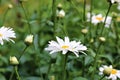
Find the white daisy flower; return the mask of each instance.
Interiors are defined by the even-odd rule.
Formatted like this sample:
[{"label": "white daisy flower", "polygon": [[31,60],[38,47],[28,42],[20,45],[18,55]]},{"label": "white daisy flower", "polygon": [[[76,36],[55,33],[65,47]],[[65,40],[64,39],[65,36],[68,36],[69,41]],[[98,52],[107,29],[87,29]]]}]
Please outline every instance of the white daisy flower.
[{"label": "white daisy flower", "polygon": [[[109,28],[110,25],[112,21],[112,17],[108,16],[107,16],[105,24],[105,27]],[[103,22],[105,20],[105,16],[104,18]]]},{"label": "white daisy flower", "polygon": [[45,48],[46,51],[50,51],[50,54],[62,51],[62,54],[66,54],[68,51],[73,52],[78,58],[79,56],[79,54],[78,56],[79,52],[85,53],[83,51],[87,50],[87,47],[81,44],[81,42],[71,41],[70,41],[68,37],[65,37],[64,40],[63,40],[58,37],[56,37],[57,41],[58,42],[54,41],[50,41],[47,48]]},{"label": "white daisy flower", "polygon": [[110,0],[112,4],[113,3],[120,3],[120,0]]},{"label": "white daisy flower", "polygon": [[97,14],[99,15],[94,15],[93,14],[91,23],[93,23],[94,25],[98,25],[96,24],[100,23],[104,21],[104,16],[103,18],[102,14]]},{"label": "white daisy flower", "polygon": [[112,65],[108,66],[105,65],[99,68],[100,71],[99,74],[102,75],[106,75],[106,78],[109,79],[113,80],[117,80],[117,78],[120,78],[120,70],[117,70],[112,67]]},{"label": "white daisy flower", "polygon": [[15,33],[12,28],[8,28],[3,26],[3,27],[0,28],[0,44],[3,45],[5,43],[2,41],[7,40],[5,41],[10,41],[15,42],[11,39],[14,38],[16,38]]}]

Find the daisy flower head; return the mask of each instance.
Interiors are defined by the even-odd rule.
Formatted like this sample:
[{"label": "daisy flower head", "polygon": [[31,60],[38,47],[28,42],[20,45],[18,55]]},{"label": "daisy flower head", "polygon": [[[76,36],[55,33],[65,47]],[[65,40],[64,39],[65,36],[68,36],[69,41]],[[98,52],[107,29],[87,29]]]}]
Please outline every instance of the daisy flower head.
[{"label": "daisy flower head", "polygon": [[100,71],[99,74],[102,75],[106,75],[106,78],[109,79],[113,80],[117,80],[117,78],[120,78],[120,70],[118,70],[113,68],[112,65],[108,66],[105,65],[99,68]]},{"label": "daisy flower head", "polygon": [[53,41],[53,40],[49,42],[48,47],[44,49],[47,51],[50,51],[50,54],[58,52],[61,52],[62,50],[62,54],[66,54],[68,51],[73,52],[78,58],[79,56],[79,52],[85,53],[83,51],[87,50],[87,47],[82,44],[80,43],[82,42],[70,41],[68,37],[65,37],[64,40],[58,37],[56,37],[57,41]]},{"label": "daisy flower head", "polygon": [[[107,27],[108,29],[112,21],[112,17],[108,16],[107,16],[105,24],[106,29]],[[105,21],[105,17],[104,16],[103,21]]]},{"label": "daisy flower head", "polygon": [[116,3],[120,3],[120,0],[108,0],[109,2],[113,4]]},{"label": "daisy flower head", "polygon": [[91,21],[94,25],[98,25],[96,24],[100,23],[104,21],[104,16],[103,18],[102,14],[97,14],[99,15],[93,15],[92,17],[92,21]]},{"label": "daisy flower head", "polygon": [[4,40],[9,41],[15,42],[11,39],[14,38],[16,38],[15,33],[12,28],[8,28],[3,26],[3,27],[0,28],[0,44],[3,45],[4,44]]}]

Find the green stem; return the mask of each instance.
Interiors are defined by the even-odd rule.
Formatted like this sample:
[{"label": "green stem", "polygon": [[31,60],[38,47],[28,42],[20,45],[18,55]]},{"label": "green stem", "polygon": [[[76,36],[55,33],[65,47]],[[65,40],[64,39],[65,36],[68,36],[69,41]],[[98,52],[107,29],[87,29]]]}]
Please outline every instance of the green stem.
[{"label": "green stem", "polygon": [[86,16],[86,0],[84,0],[84,4],[83,13],[83,18],[84,22],[86,20],[85,16],[86,18],[85,14]]},{"label": "green stem", "polygon": [[[21,54],[19,58],[18,59],[19,62],[21,58],[28,47],[27,45],[20,54]],[[10,79],[8,80],[12,80],[14,74],[14,70],[10,76]]]},{"label": "green stem", "polygon": [[9,10],[9,9],[8,7],[4,14],[3,18],[2,25],[4,25],[5,19],[7,14]]},{"label": "green stem", "polygon": [[105,75],[103,76],[99,79],[100,80],[104,79]]},{"label": "green stem", "polygon": [[82,71],[82,75],[84,78],[85,72],[85,57],[83,57],[83,59],[82,63],[83,61],[82,66],[83,64]]},{"label": "green stem", "polygon": [[15,68],[15,72],[17,77],[17,80],[21,80],[20,77],[20,76],[17,70],[18,70],[18,67],[17,66],[13,67]]},{"label": "green stem", "polygon": [[20,54],[21,54],[19,58],[18,59],[19,62],[21,58],[28,47],[27,45]]},{"label": "green stem", "polygon": [[13,80],[12,79],[15,71],[13,70],[10,76],[9,80]]},{"label": "green stem", "polygon": [[49,65],[48,69],[47,74],[45,78],[45,80],[48,80],[48,76],[50,72],[51,66],[51,59]]},{"label": "green stem", "polygon": [[66,65],[67,61],[68,53],[65,55],[64,55],[63,68],[63,80],[67,80],[66,77]]},{"label": "green stem", "polygon": [[92,12],[93,8],[92,6],[93,4],[93,0],[91,0],[90,7],[90,38],[92,38]]},{"label": "green stem", "polygon": [[54,25],[53,27],[54,33],[54,37],[56,34],[56,0],[52,0],[52,17]]},{"label": "green stem", "polygon": [[119,33],[118,29],[119,31],[118,27],[117,29],[118,25],[116,22],[114,22],[116,27],[115,28],[116,42],[115,40],[116,46],[116,50],[118,54],[119,52],[119,44],[118,46],[119,42],[119,35],[118,31]]},{"label": "green stem", "polygon": [[113,3],[109,3],[109,7],[107,12],[105,18],[103,25],[101,32],[100,36],[101,35],[102,35],[104,31],[104,27],[107,19],[107,17],[110,11],[112,4]]},{"label": "green stem", "polygon": [[22,1],[19,2],[21,7],[22,8],[25,15],[25,19],[26,18],[29,29],[29,33],[32,34],[31,29],[31,28],[28,17],[25,9],[24,8],[23,3],[22,5]]},{"label": "green stem", "polygon": [[93,67],[92,80],[94,80],[94,77],[97,65],[97,61],[99,56],[98,56],[100,48],[102,44],[103,43],[100,43],[96,51],[96,54],[94,60]]}]

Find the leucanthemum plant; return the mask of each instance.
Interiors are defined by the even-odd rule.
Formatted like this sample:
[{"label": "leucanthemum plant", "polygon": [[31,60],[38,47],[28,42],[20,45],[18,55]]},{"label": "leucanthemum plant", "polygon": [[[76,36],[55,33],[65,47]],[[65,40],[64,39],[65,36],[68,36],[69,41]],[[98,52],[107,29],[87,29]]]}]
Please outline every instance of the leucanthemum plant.
[{"label": "leucanthemum plant", "polygon": [[120,70],[114,69],[111,64],[110,66],[103,65],[103,66],[99,68],[100,73],[99,71],[100,76],[101,75],[103,75],[108,79],[113,80],[117,80],[117,78],[120,78]]},{"label": "leucanthemum plant", "polygon": [[12,38],[16,38],[15,33],[12,28],[3,26],[3,27],[0,28],[0,44],[3,45],[4,44],[4,40],[8,41],[12,41],[14,44],[14,40],[13,42]]},{"label": "leucanthemum plant", "polygon": [[[105,19],[105,17],[101,14],[96,14],[98,15],[92,14],[91,23],[95,25],[99,24],[100,23],[104,23]],[[107,16],[106,21],[104,26],[108,28],[110,25],[112,21],[112,17],[111,16]],[[88,13],[87,16],[88,20],[87,18],[88,23],[90,20],[90,13]]]},{"label": "leucanthemum plant", "polygon": [[108,0],[109,2],[113,4],[116,3],[120,3],[120,0]]},{"label": "leucanthemum plant", "polygon": [[79,52],[81,52],[85,54],[83,51],[87,50],[87,47],[82,44],[80,43],[82,42],[70,41],[68,37],[65,37],[63,41],[61,38],[57,37],[56,36],[57,42],[52,40],[53,41],[50,41],[47,48],[45,48],[46,51],[50,51],[50,54],[55,53],[62,51],[62,54],[66,54],[68,51],[73,52],[78,58],[79,56]]}]

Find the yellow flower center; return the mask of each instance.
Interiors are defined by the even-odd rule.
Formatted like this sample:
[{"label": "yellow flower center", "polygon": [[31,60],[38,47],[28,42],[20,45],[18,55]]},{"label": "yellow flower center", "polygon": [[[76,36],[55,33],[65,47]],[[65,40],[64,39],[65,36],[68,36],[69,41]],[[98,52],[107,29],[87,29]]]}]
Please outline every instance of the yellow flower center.
[{"label": "yellow flower center", "polygon": [[111,74],[116,74],[117,72],[117,70],[113,69],[112,68]]},{"label": "yellow flower center", "polygon": [[2,37],[3,36],[0,32],[0,37]]},{"label": "yellow flower center", "polygon": [[104,19],[101,17],[96,17],[97,20],[102,21]]},{"label": "yellow flower center", "polygon": [[63,45],[62,48],[64,49],[68,49],[70,47],[66,45]]}]

